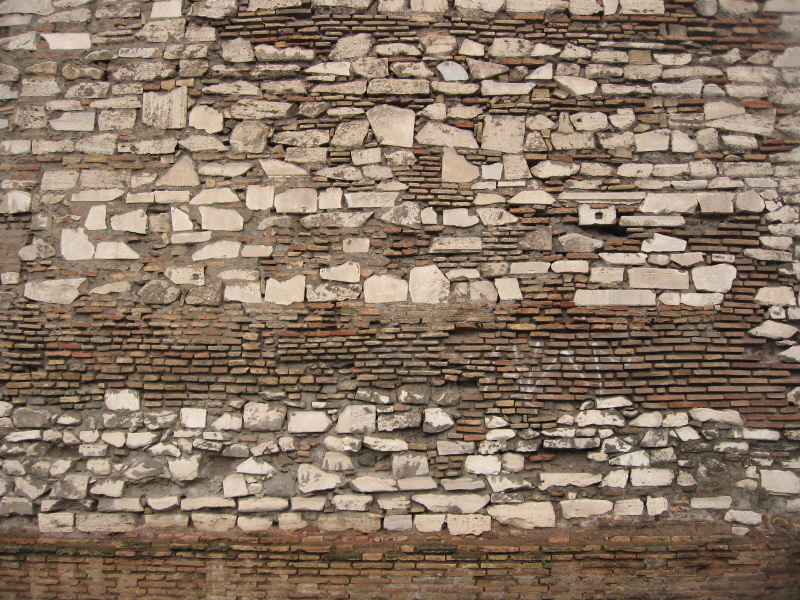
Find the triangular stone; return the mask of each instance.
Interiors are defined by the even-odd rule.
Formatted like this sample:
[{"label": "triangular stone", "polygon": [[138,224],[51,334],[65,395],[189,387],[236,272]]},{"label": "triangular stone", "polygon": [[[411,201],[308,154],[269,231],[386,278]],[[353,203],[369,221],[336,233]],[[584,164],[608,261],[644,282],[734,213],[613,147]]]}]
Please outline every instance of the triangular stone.
[{"label": "triangular stone", "polygon": [[200,186],[200,181],[193,161],[189,156],[185,156],[177,162],[160,178],[156,182],[156,186],[181,187],[191,187]]}]

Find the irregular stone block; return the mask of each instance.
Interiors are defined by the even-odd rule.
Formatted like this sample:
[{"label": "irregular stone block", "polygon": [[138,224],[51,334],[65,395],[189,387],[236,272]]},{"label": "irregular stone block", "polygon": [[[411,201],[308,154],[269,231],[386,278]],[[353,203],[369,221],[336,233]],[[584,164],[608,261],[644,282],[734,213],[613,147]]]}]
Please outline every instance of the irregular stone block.
[{"label": "irregular stone block", "polygon": [[429,249],[429,253],[434,254],[469,253],[481,252],[482,248],[482,242],[481,238],[473,237],[440,237],[433,240]]},{"label": "irregular stone block", "polygon": [[323,491],[337,488],[344,484],[344,480],[341,476],[325,472],[309,464],[302,464],[298,466],[297,475],[297,487],[298,491],[305,494],[317,491]]},{"label": "irregular stone block", "polygon": [[642,268],[632,268],[628,270],[628,280],[632,288],[673,289],[684,290],[689,288],[689,274],[685,272],[674,269]]},{"label": "irregular stone block", "polygon": [[422,267],[415,267],[410,271],[409,280],[409,290],[412,302],[431,304],[436,304],[446,302],[449,296],[450,290],[450,282],[440,269],[434,265],[430,265]]},{"label": "irregular stone block", "polygon": [[584,519],[608,513],[612,510],[614,506],[612,502],[605,500],[582,499],[576,500],[564,500],[559,503],[563,517],[567,519],[583,518]]},{"label": "irregular stone block", "polygon": [[635,487],[663,487],[671,485],[675,478],[675,473],[670,469],[648,468],[635,468],[631,470],[630,477],[631,485]]},{"label": "irregular stone block", "polygon": [[80,288],[86,282],[86,278],[66,278],[66,279],[35,281],[26,282],[24,289],[23,294],[28,299],[38,302],[43,302],[57,304],[71,304],[81,295]]},{"label": "irregular stone block", "polygon": [[288,428],[289,433],[321,433],[327,431],[333,423],[330,418],[325,412],[319,411],[293,411],[289,413]]},{"label": "irregular stone block", "polygon": [[363,533],[368,533],[377,531],[381,528],[382,519],[374,515],[338,513],[328,513],[320,515],[317,522],[318,527],[323,531],[342,532],[342,531],[353,530]]},{"label": "irregular stone block", "polygon": [[136,515],[128,513],[79,513],[75,515],[75,529],[84,533],[122,533],[134,530],[137,524],[137,519]]},{"label": "irregular stone block", "polygon": [[267,279],[265,290],[264,301],[282,305],[286,305],[304,301],[305,294],[306,280],[305,276],[299,275],[284,281],[279,281],[272,278]]},{"label": "irregular stone block", "polygon": [[145,284],[136,294],[144,304],[156,305],[167,305],[176,301],[180,296],[180,289],[162,280],[154,280]]},{"label": "irregular stone block", "polygon": [[582,289],[576,291],[574,301],[576,306],[656,306],[656,297],[654,292],[650,290],[588,290]]},{"label": "irregular stone block", "polygon": [[546,527],[555,527],[556,518],[552,503],[548,502],[526,502],[517,504],[494,504],[488,507],[487,511],[492,518],[504,525],[509,525],[525,529],[530,529]]},{"label": "irregular stone block", "polygon": [[187,87],[179,87],[166,94],[150,92],[145,93],[143,97],[142,114],[142,123],[160,129],[182,129],[186,127],[188,103]]},{"label": "irregular stone block", "polygon": [[393,276],[387,275],[374,275],[365,280],[364,285],[364,300],[368,303],[406,302],[408,298],[408,282]]},{"label": "irregular stone block", "polygon": [[446,146],[443,150],[442,161],[442,181],[446,182],[465,183],[473,181],[479,177],[481,173],[480,168],[472,164],[465,158],[450,148]]},{"label": "irregular stone block", "polygon": [[800,478],[791,471],[779,470],[770,470],[760,469],[761,486],[770,494],[781,495],[795,495],[800,494]]},{"label": "irregular stone block", "polygon": [[377,414],[375,406],[354,405],[345,407],[339,414],[335,430],[338,433],[374,433],[377,429]]},{"label": "irregular stone block", "polygon": [[417,133],[416,138],[417,142],[424,145],[437,146],[442,146],[454,148],[463,147],[461,148],[478,149],[478,144],[472,132],[467,130],[435,122],[429,122]]},{"label": "irregular stone block", "polygon": [[468,514],[476,513],[489,503],[489,495],[469,494],[452,494],[430,493],[412,495],[411,499],[416,502],[424,506],[427,510],[437,513]]},{"label": "irregular stone block", "polygon": [[689,411],[692,419],[702,422],[712,422],[725,423],[738,426],[744,425],[741,415],[736,411],[731,409],[721,410],[705,408],[696,408]]},{"label": "irregular stone block", "polygon": [[484,121],[481,149],[492,150],[508,153],[521,153],[523,149],[525,130],[525,117],[521,116],[499,115],[487,115]]},{"label": "irregular stone block", "polygon": [[465,515],[449,514],[445,517],[449,533],[456,536],[465,535],[473,535],[477,536],[491,530],[491,517],[487,515]]}]

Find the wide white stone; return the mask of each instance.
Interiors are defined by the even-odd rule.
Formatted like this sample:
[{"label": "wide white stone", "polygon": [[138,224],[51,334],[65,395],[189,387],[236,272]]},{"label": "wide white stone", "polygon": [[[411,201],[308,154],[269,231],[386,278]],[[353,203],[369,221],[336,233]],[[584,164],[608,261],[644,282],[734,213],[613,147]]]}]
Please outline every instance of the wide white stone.
[{"label": "wide white stone", "polygon": [[347,262],[337,266],[320,269],[320,278],[327,280],[349,283],[359,283],[361,278],[360,271],[360,264],[353,262]]},{"label": "wide white stone", "polygon": [[581,289],[576,291],[574,299],[576,306],[656,306],[656,298],[655,293],[651,290],[589,290]]},{"label": "wide white stone", "polygon": [[770,320],[768,320],[760,325],[752,329],[748,332],[750,336],[765,338],[775,340],[786,340],[792,338],[799,329],[791,325]]},{"label": "wide white stone", "polygon": [[39,302],[43,302],[57,304],[71,304],[80,294],[79,288],[86,282],[86,278],[67,278],[60,279],[26,282],[23,294],[26,298]]},{"label": "wide white stone", "polygon": [[242,244],[231,240],[222,240],[208,244],[194,252],[192,256],[192,261],[197,261],[213,259],[228,258],[234,258],[238,257]]},{"label": "wide white stone", "polygon": [[629,284],[633,288],[668,289],[685,290],[689,288],[689,277],[688,273],[674,269],[644,268],[632,268],[628,270],[628,276]]},{"label": "wide white stone", "polygon": [[757,526],[762,524],[762,514],[754,511],[744,510],[734,510],[732,509],[726,512],[724,519],[727,522],[733,522],[740,523],[744,525]]},{"label": "wide white stone", "polygon": [[478,149],[478,144],[472,132],[472,131],[451,126],[436,122],[428,122],[416,135],[417,142],[424,145],[474,149]]},{"label": "wide white stone", "polygon": [[326,431],[330,428],[332,421],[328,415],[322,411],[292,411],[289,413],[288,426],[289,433],[320,433]]},{"label": "wide white stone", "polygon": [[687,245],[687,241],[682,239],[664,235],[659,233],[655,233],[653,238],[643,241],[641,248],[643,252],[650,253],[673,252],[685,252]]},{"label": "wide white stone", "polygon": [[797,306],[797,298],[792,288],[788,286],[776,286],[760,288],[757,292],[754,299],[755,303],[764,306],[775,306],[792,307]]},{"label": "wide white stone", "polygon": [[744,424],[741,416],[737,411],[730,409],[721,410],[706,408],[696,408],[689,411],[692,419],[702,422],[713,422],[726,423],[732,425],[741,426]]},{"label": "wide white stone", "polygon": [[583,519],[608,513],[613,509],[614,504],[607,500],[584,499],[564,500],[559,503],[564,519],[584,518]]},{"label": "wide white stone", "polygon": [[209,206],[202,206],[200,209],[202,228],[207,230],[224,231],[241,231],[244,226],[244,221],[240,213],[235,210],[227,209],[222,209]]},{"label": "wide white stone", "polygon": [[586,487],[598,484],[602,479],[602,475],[591,473],[541,473],[539,489],[545,490],[551,487],[560,487],[569,486]]},{"label": "wide white stone", "polygon": [[147,233],[148,227],[148,218],[143,208],[138,210],[129,212],[118,215],[112,216],[111,221],[111,228],[115,230],[132,232],[142,234]]},{"label": "wide white stone", "polygon": [[635,487],[662,487],[672,485],[676,474],[671,469],[655,468],[633,468],[630,475],[631,485]]},{"label": "wide white stone", "polygon": [[771,494],[782,495],[795,495],[800,494],[800,478],[794,473],[790,471],[780,470],[768,470],[760,469],[761,486]]},{"label": "wide white stone", "polygon": [[416,502],[422,505],[431,512],[440,513],[465,514],[473,514],[480,510],[489,503],[489,495],[469,494],[454,494],[430,493],[412,495],[411,499]]},{"label": "wide white stone", "polygon": [[477,536],[491,530],[491,517],[488,515],[479,515],[471,514],[467,515],[449,514],[445,518],[450,535],[458,536],[463,535],[473,535]]},{"label": "wide white stone", "polygon": [[564,90],[575,96],[581,96],[593,94],[597,89],[598,85],[597,82],[590,79],[573,76],[556,76],[555,80],[559,87]]}]

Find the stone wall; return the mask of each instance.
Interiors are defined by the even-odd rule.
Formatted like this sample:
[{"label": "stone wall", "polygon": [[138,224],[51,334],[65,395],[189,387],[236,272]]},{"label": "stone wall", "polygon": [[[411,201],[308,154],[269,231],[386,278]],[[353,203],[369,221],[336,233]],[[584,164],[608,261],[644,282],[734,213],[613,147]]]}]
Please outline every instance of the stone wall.
[{"label": "stone wall", "polygon": [[796,239],[800,236],[799,18],[794,1],[516,0],[299,0],[104,2],[74,0],[0,1],[2,199],[0,203],[0,510],[6,527],[88,535],[190,527],[209,532],[348,530],[490,535],[502,525],[523,529],[585,526],[602,519],[621,524],[718,522],[740,536],[800,511],[800,397]]}]

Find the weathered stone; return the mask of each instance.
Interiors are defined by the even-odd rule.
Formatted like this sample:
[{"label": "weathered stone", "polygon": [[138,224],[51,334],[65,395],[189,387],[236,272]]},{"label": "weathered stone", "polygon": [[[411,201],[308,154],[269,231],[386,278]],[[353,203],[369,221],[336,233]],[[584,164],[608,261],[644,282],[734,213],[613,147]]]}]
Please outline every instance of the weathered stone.
[{"label": "weathered stone", "polygon": [[442,181],[446,182],[465,183],[473,181],[479,177],[481,173],[480,168],[472,164],[465,158],[450,148],[444,147],[442,157]]},{"label": "weathered stone", "polygon": [[485,119],[481,147],[483,149],[500,151],[506,153],[521,153],[523,149],[525,130],[525,117],[501,115],[488,115]]},{"label": "weathered stone", "polygon": [[692,270],[692,279],[695,286],[698,291],[704,291],[726,293],[730,290],[737,275],[737,270],[733,265],[725,264],[720,265],[697,267]]},{"label": "weathered stone", "polygon": [[760,469],[761,486],[769,493],[779,495],[795,495],[800,494],[800,477],[790,471],[780,470],[770,470]]},{"label": "weathered stone", "polygon": [[613,503],[607,500],[583,499],[565,500],[559,503],[564,519],[571,519],[580,518],[584,519],[608,513],[613,509]]},{"label": "weathered stone", "polygon": [[670,289],[685,290],[689,288],[689,277],[688,273],[674,269],[642,268],[632,268],[628,270],[628,278],[631,288]]},{"label": "weathered stone", "polygon": [[137,519],[136,515],[127,513],[77,513],[75,516],[75,529],[84,533],[122,533],[134,530],[137,523]]},{"label": "weathered stone", "polygon": [[186,125],[188,96],[186,87],[179,87],[166,94],[160,94],[153,92],[148,92],[143,95],[142,118],[143,123],[159,129],[183,129]]},{"label": "weathered stone", "polygon": [[364,302],[371,303],[404,302],[408,300],[408,283],[405,281],[390,275],[375,275],[366,279],[364,283]]},{"label": "weathered stone", "polygon": [[548,502],[527,502],[518,504],[493,504],[487,508],[487,512],[497,521],[502,524],[527,529],[546,527],[555,527],[556,518],[552,503]]},{"label": "weathered stone", "polygon": [[788,286],[777,286],[773,287],[768,287],[760,288],[755,295],[754,302],[764,306],[777,306],[792,307],[797,306],[797,298],[792,288]]},{"label": "weathered stone", "polygon": [[489,495],[467,494],[442,494],[433,493],[429,494],[420,494],[412,495],[412,500],[422,505],[431,512],[440,513],[465,514],[472,514],[482,509],[489,501]]},{"label": "weathered stone", "polygon": [[284,281],[280,281],[273,278],[267,279],[265,287],[264,301],[282,305],[287,305],[298,302],[303,302],[305,294],[305,284],[306,280],[305,276],[299,275]]},{"label": "weathered stone", "polygon": [[435,264],[423,267],[415,267],[410,271],[409,280],[409,290],[412,302],[431,304],[436,304],[446,302],[449,296],[450,290],[450,282]]},{"label": "weathered stone", "polygon": [[478,149],[478,144],[472,132],[467,130],[435,122],[429,122],[417,133],[416,138],[417,142],[421,144],[435,146],[442,146],[454,148],[463,147],[461,148]]},{"label": "weathered stone", "polygon": [[156,185],[166,187],[193,187],[201,185],[199,179],[193,160],[188,156],[184,156],[178,161],[161,177],[156,181]]},{"label": "weathered stone", "polygon": [[58,279],[26,282],[23,294],[26,298],[38,302],[43,302],[57,304],[71,304],[81,295],[80,288],[86,282],[86,278],[66,278],[64,279]]},{"label": "weathered stone", "polygon": [[344,484],[344,480],[341,476],[325,472],[309,464],[302,464],[298,466],[297,475],[297,489],[302,493],[308,493],[333,489],[338,487]]},{"label": "weathered stone", "polygon": [[166,305],[175,302],[180,296],[180,289],[162,280],[153,280],[144,285],[137,294],[140,300],[146,304],[155,305]]},{"label": "weathered stone", "polygon": [[655,293],[650,290],[586,290],[582,289],[576,291],[574,301],[577,306],[656,306],[656,301]]},{"label": "weathered stone", "polygon": [[338,416],[336,427],[335,429],[337,433],[374,433],[377,429],[376,414],[376,407],[367,405],[355,405],[345,407]]}]

